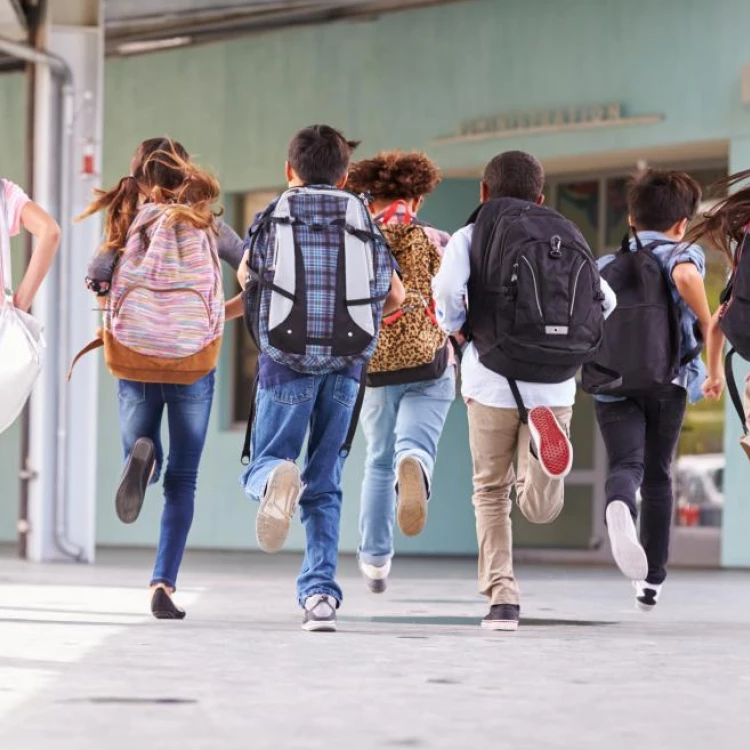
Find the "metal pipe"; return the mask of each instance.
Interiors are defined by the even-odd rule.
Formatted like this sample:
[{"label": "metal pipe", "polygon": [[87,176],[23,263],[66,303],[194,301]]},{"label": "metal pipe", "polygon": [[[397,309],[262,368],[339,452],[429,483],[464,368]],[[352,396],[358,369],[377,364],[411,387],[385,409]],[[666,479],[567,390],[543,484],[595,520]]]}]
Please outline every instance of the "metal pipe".
[{"label": "metal pipe", "polygon": [[[63,59],[55,55],[0,36],[0,51],[24,61],[48,66],[53,77],[57,79],[59,93],[56,129],[60,139],[59,148],[61,157],[58,176],[59,222],[64,227],[69,221],[72,172],[74,103],[73,75],[71,69]],[[68,539],[67,516],[67,475],[68,443],[67,439],[68,399],[67,389],[63,385],[58,392],[56,422],[57,449],[55,459],[55,479],[53,513],[53,538],[58,549],[66,555],[78,561],[83,559],[84,551]],[[58,368],[59,382],[64,384],[67,367],[69,340],[69,237],[70,233],[63,230],[60,249],[57,310],[58,330]]]}]

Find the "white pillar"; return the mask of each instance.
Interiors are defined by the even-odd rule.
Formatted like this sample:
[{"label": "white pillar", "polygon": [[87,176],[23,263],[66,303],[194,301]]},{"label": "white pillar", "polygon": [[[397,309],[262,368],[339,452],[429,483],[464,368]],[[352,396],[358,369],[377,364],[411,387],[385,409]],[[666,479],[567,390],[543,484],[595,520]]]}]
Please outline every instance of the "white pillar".
[{"label": "white pillar", "polygon": [[38,65],[37,114],[35,124],[35,199],[59,219],[63,235],[60,256],[34,307],[45,326],[48,340],[47,363],[41,382],[32,399],[30,465],[36,476],[30,485],[29,511],[28,558],[37,561],[68,559],[93,562],[95,553],[96,468],[98,447],[97,434],[98,359],[95,355],[81,361],[70,384],[65,379],[66,370],[75,353],[93,337],[98,320],[93,299],[83,286],[86,264],[100,241],[101,224],[96,218],[75,226],[71,219],[82,211],[99,179],[101,161],[104,43],[100,0],[66,0],[66,4],[52,3],[42,39],[45,50],[62,58],[72,71],[72,82],[63,106],[63,125],[67,138],[61,139],[56,127],[60,99],[55,93],[59,84],[48,69]]}]

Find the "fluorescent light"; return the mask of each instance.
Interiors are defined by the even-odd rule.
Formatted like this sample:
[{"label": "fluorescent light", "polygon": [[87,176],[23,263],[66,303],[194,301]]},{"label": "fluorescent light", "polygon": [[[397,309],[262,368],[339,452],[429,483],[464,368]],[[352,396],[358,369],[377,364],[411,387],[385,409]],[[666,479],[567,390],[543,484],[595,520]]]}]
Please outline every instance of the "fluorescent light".
[{"label": "fluorescent light", "polygon": [[131,42],[123,43],[117,47],[118,54],[127,55],[139,54],[185,46],[193,43],[193,37],[189,36],[180,36],[163,39]]}]

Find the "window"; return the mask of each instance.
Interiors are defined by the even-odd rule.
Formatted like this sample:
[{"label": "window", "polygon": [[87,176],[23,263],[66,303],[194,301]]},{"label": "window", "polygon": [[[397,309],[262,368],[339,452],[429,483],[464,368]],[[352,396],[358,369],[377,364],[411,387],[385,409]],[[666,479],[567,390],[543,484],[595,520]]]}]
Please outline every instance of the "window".
[{"label": "window", "polygon": [[[234,326],[234,352],[231,420],[235,423],[246,423],[249,414],[251,403],[251,390],[256,371],[258,351],[249,334],[245,325],[241,324]],[[277,195],[277,191],[260,191],[247,194],[240,198],[237,214],[239,226],[234,227],[243,236],[256,214],[265,208],[272,199]]]}]

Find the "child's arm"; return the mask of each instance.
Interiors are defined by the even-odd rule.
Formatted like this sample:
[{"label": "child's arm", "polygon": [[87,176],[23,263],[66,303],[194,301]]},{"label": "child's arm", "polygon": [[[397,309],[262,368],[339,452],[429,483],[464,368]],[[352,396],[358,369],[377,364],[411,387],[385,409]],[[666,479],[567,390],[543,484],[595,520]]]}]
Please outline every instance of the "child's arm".
[{"label": "child's arm", "polygon": [[453,235],[445,250],[439,271],[433,281],[433,293],[436,304],[436,313],[441,329],[454,336],[460,345],[464,340],[461,330],[466,320],[466,287],[470,274],[469,252],[471,241],[471,234],[467,227]]},{"label": "child's arm", "polygon": [[239,294],[225,303],[225,318],[227,322],[233,320],[243,317],[244,309],[242,295]]},{"label": "child's arm", "polygon": [[399,309],[404,302],[406,297],[406,293],[401,279],[395,269],[392,275],[390,291],[385,301],[384,306],[383,314],[388,315]]},{"label": "child's arm", "polygon": [[682,262],[675,266],[672,272],[672,278],[680,295],[698,319],[704,341],[707,340],[711,318],[711,314],[702,275],[694,263],[690,262]]},{"label": "child's arm", "polygon": [[723,354],[725,342],[725,337],[719,325],[719,318],[722,308],[718,309],[711,319],[706,339],[708,375],[702,387],[703,394],[707,399],[717,400],[721,397],[725,384],[725,375],[723,365]]},{"label": "child's arm", "polygon": [[37,239],[37,243],[27,270],[14,296],[14,306],[23,311],[28,311],[41,284],[50,269],[59,245],[60,237],[60,229],[56,221],[39,206],[32,202],[27,202],[21,213],[21,225]]}]

